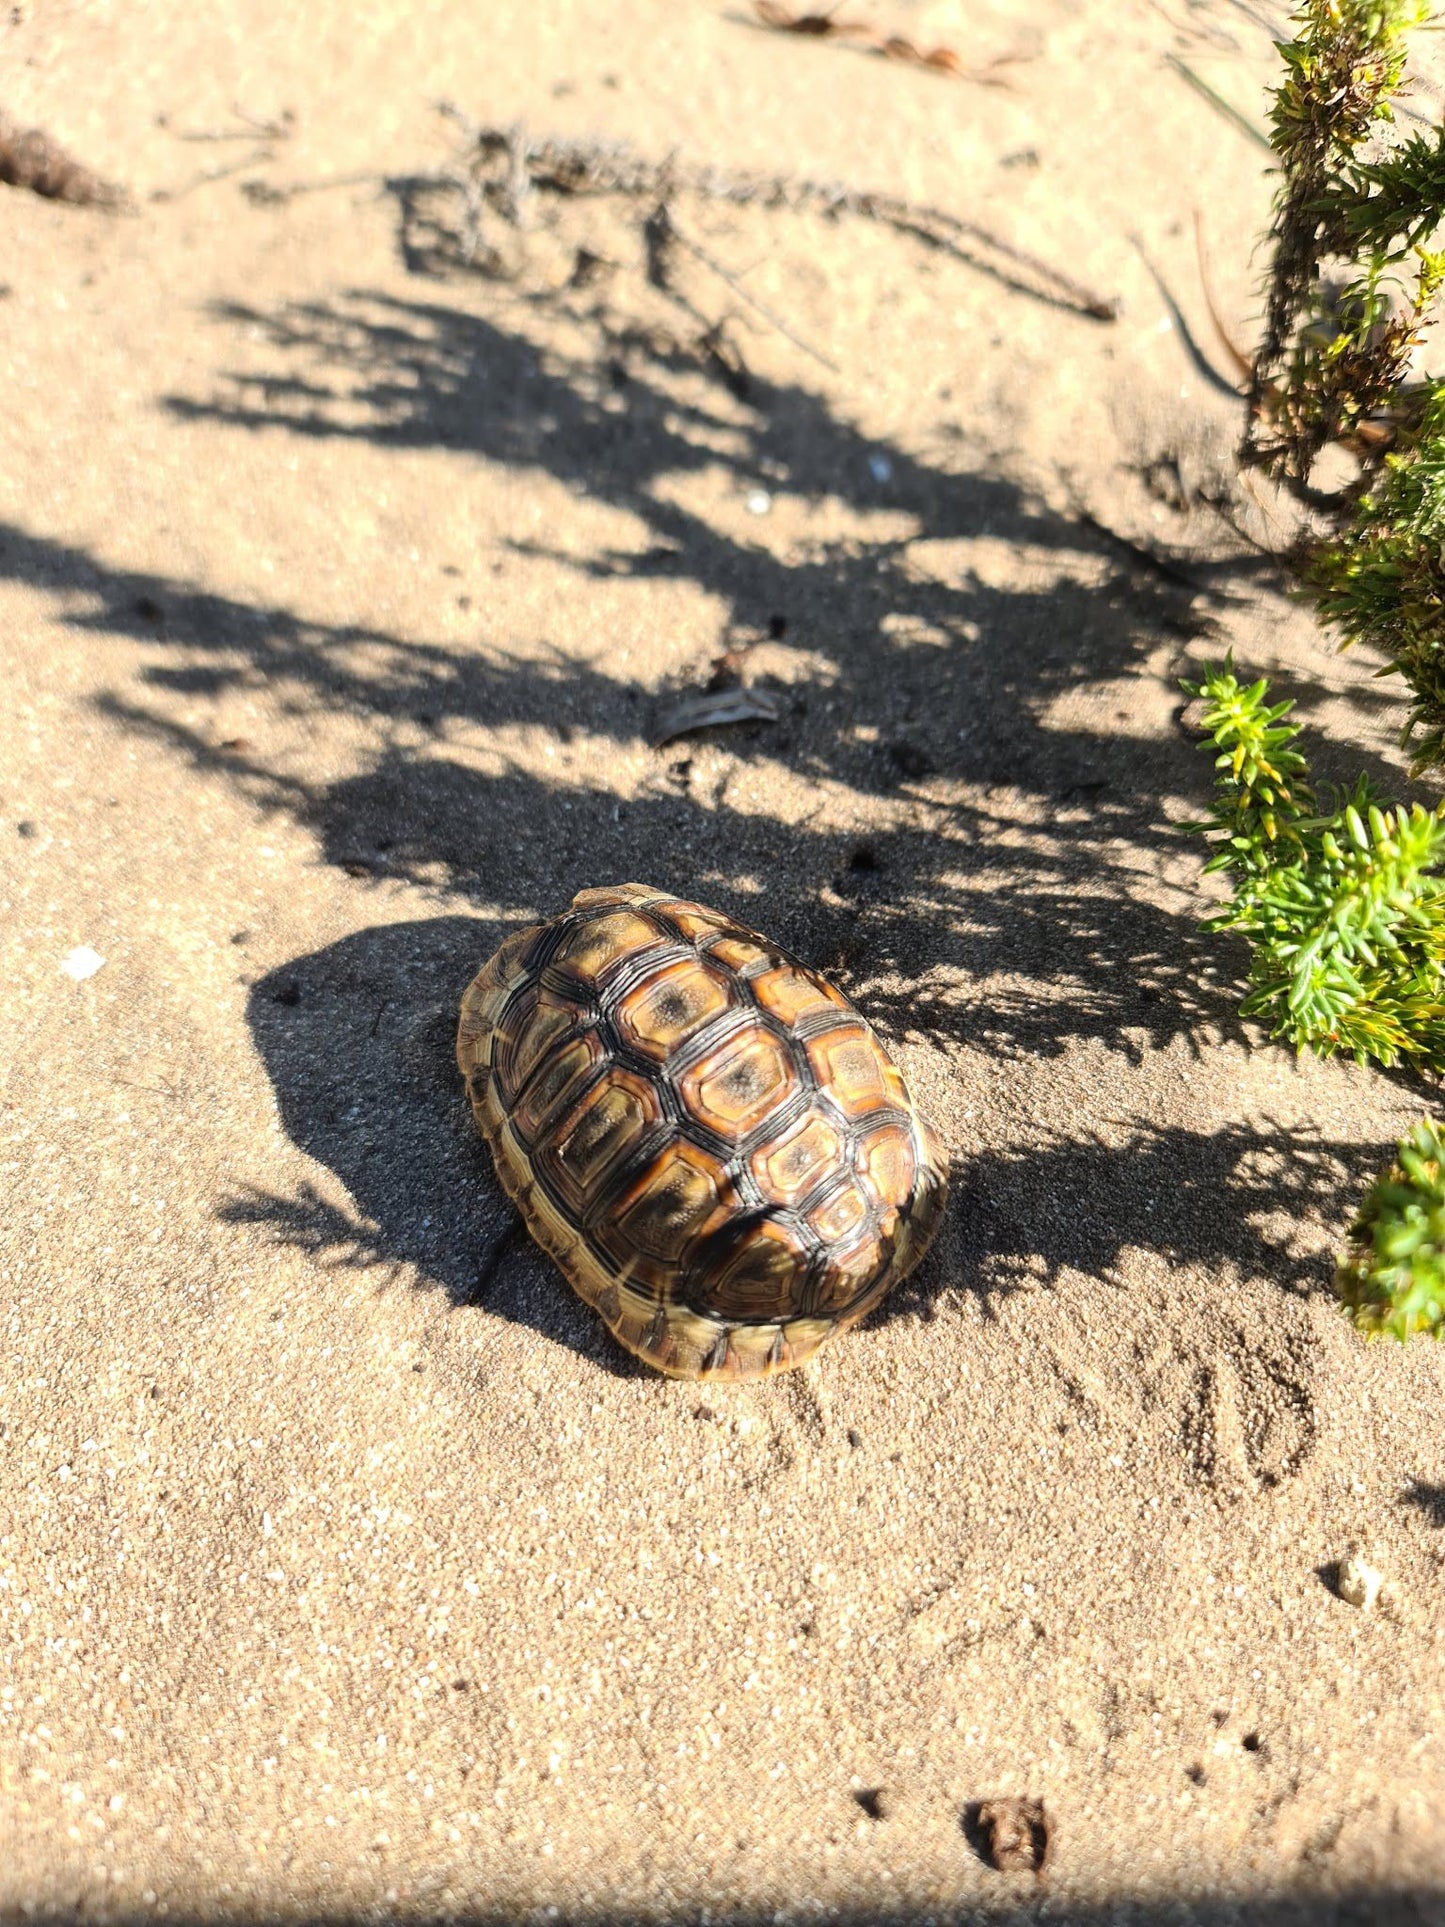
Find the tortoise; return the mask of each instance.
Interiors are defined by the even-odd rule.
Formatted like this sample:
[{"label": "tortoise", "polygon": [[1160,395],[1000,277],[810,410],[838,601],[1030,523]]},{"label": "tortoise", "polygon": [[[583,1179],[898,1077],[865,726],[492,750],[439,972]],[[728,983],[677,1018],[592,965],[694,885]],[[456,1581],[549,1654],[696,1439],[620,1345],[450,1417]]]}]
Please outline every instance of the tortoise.
[{"label": "tortoise", "polygon": [[828,1337],[861,1321],[925,1253],[947,1201],[947,1158],[896,1067],[856,1008],[821,976],[751,929],[702,905],[638,883],[579,892],[566,912],[510,936],[470,984],[462,1000],[456,1057],[502,1184],[536,1240],[623,1346],[663,1373],[680,1378],[744,1379],[801,1366]]}]

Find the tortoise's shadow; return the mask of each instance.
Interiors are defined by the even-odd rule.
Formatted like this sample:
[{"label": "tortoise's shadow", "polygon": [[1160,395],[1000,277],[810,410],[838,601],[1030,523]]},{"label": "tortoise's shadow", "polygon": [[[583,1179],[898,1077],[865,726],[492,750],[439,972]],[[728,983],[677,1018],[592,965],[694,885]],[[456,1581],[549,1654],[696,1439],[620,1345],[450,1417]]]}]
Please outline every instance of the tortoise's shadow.
[{"label": "tortoise's shadow", "polygon": [[[454,1056],[458,1004],[468,980],[515,925],[481,917],[447,916],[367,928],[276,969],[254,983],[247,1003],[249,1027],[274,1087],[283,1127],[295,1145],[335,1175],[353,1203],[350,1210],[305,1183],[288,1196],[252,1188],[233,1196],[220,1209],[225,1221],[264,1225],[279,1242],[310,1253],[319,1266],[374,1271],[382,1281],[405,1271],[442,1287],[457,1307],[472,1306],[526,1325],[623,1378],[652,1378],[651,1371],[616,1345],[598,1318],[572,1295],[547,1257],[521,1231],[521,1220],[495,1177],[488,1152],[476,1132]],[[924,1310],[936,1284],[937,1255],[931,1254],[898,1304],[875,1312],[872,1322]]]},{"label": "tortoise's shadow", "polygon": [[407,1271],[442,1286],[452,1300],[531,1327],[621,1377],[651,1376],[615,1345],[599,1320],[568,1291],[548,1259],[520,1231],[518,1216],[495,1178],[485,1146],[476,1133],[454,1056],[458,1004],[465,985],[510,929],[497,919],[449,916],[367,928],[268,973],[251,987],[247,1020],[275,1090],[282,1123],[293,1143],[333,1173],[353,1202],[350,1211],[306,1184],[288,1196],[251,1189],[222,1206],[224,1219],[268,1226],[278,1241],[305,1250],[321,1265],[376,1272],[382,1281]]}]

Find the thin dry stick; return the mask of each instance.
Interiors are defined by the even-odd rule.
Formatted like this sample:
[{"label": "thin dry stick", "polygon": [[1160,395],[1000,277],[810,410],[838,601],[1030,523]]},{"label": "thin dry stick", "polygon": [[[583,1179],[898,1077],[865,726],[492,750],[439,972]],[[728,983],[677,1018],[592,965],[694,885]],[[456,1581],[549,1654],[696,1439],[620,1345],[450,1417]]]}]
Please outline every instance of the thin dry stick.
[{"label": "thin dry stick", "polygon": [[[1097,320],[1117,319],[1117,302],[1101,296],[1053,265],[970,221],[893,196],[800,179],[690,167],[674,156],[660,163],[648,160],[625,144],[524,137],[518,129],[473,128],[476,152],[473,171],[491,176],[485,183],[495,198],[507,199],[507,183],[496,178],[495,163],[502,157],[510,175],[521,152],[534,187],[561,194],[615,194],[664,202],[682,190],[725,203],[868,219],[909,235],[974,266],[1001,270],[970,255],[966,244],[973,244],[1021,271],[1033,284],[1023,290]],[[443,110],[467,124],[457,110],[444,106]]]}]

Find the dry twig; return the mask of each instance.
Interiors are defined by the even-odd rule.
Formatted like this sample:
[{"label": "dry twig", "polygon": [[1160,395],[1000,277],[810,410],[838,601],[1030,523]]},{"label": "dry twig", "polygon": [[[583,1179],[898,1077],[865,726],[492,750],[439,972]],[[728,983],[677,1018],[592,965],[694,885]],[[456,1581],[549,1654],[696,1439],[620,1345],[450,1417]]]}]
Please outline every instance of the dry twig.
[{"label": "dry twig", "polygon": [[[488,200],[506,219],[515,196],[519,155],[532,189],[564,195],[611,194],[663,204],[682,191],[719,203],[872,220],[1002,279],[1017,290],[1096,320],[1116,320],[1118,303],[1093,291],[1054,265],[1005,240],[976,223],[894,196],[801,179],[690,166],[675,156],[655,163],[623,144],[528,136],[520,128],[473,128],[474,152],[468,173]],[[456,109],[445,110],[466,124]]]},{"label": "dry twig", "polygon": [[820,13],[792,14],[775,0],[754,0],[754,11],[763,24],[777,30],[803,36],[849,40],[882,57],[985,86],[1006,87],[1010,84],[997,71],[1021,58],[1018,54],[1001,56],[980,69],[967,69],[956,51],[943,45],[924,50],[901,34],[882,35],[863,21],[836,19],[836,8]]}]

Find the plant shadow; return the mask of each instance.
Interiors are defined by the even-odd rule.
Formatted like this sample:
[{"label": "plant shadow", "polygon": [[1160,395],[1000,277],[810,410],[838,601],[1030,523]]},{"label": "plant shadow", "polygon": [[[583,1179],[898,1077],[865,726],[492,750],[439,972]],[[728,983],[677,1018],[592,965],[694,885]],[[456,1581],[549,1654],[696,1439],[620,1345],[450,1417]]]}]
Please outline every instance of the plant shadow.
[{"label": "plant shadow", "polygon": [[[477,633],[464,640],[307,616],[296,608],[111,569],[86,550],[0,525],[0,576],[46,587],[73,631],[135,637],[139,666],[99,701],[105,716],[311,831],[322,859],[355,880],[361,923],[371,888],[401,884],[482,914],[365,929],[256,987],[250,1017],[294,1140],[337,1174],[358,1207],[355,1224],[315,1196],[234,1203],[333,1261],[413,1263],[459,1299],[515,1297],[515,1311],[590,1346],[592,1323],[554,1290],[539,1258],[487,1265],[508,1217],[473,1141],[449,1064],[451,1017],[466,977],[514,922],[557,910],[579,887],[636,879],[716,901],[835,976],[886,1037],[946,1052],[967,1076],[1095,1045],[1130,1067],[1167,1048],[1243,1038],[1227,973],[1243,974],[1244,946],[1200,933],[1196,861],[1171,818],[1202,815],[1211,777],[1167,689],[1257,560],[1231,548],[1161,558],[1053,505],[965,438],[913,448],[864,432],[829,394],[756,373],[643,272],[555,283],[448,279],[444,232],[407,258],[427,271],[416,291],[353,288],[269,310],[230,303],[212,314],[241,367],[163,403],[171,418],[284,440],[464,454],[504,489],[516,478],[606,506],[632,539],[513,538],[507,554],[572,574],[578,594],[677,580],[717,606],[720,651],[766,662],[782,719],[649,748],[667,691],[619,666],[617,654],[505,641],[475,567],[467,578]],[[1275,1127],[1203,1133],[1125,1119],[1121,1138],[1048,1138],[991,1153],[962,1172],[951,1232],[890,1312],[927,1311],[948,1272],[993,1290],[1020,1264],[1098,1269],[1129,1242],[1266,1271],[1294,1291],[1314,1274],[1255,1228],[1269,1198],[1317,1206],[1361,1158]],[[623,263],[636,239],[592,210],[570,209],[554,239]],[[269,720],[251,740],[224,733],[224,705],[263,691]],[[747,508],[753,499],[796,511],[789,537]],[[1042,1214],[1028,1203],[1037,1182],[1055,1202]]]}]

